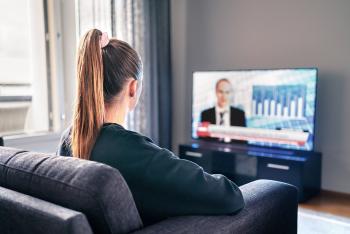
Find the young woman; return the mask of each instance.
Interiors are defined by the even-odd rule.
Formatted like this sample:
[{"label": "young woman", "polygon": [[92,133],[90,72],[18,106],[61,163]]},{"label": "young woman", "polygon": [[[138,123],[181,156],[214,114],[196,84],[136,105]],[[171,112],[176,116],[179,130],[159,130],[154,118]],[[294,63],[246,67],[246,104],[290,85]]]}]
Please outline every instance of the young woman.
[{"label": "young woman", "polygon": [[185,215],[214,215],[235,213],[243,207],[244,203],[241,192],[233,182],[221,175],[212,175],[207,173],[198,165],[189,161],[180,159],[168,150],[157,146],[148,138],[135,132],[125,129],[126,115],[136,106],[142,87],[142,64],[138,53],[126,43],[116,39],[108,39],[107,35],[96,29],[92,29],[85,34],[80,43],[78,52],[77,71],[77,93],[72,127],[66,130],[62,136],[58,153],[62,155],[75,157],[104,163],[118,169],[125,179],[131,191],[144,224],[147,225],[172,216]]}]

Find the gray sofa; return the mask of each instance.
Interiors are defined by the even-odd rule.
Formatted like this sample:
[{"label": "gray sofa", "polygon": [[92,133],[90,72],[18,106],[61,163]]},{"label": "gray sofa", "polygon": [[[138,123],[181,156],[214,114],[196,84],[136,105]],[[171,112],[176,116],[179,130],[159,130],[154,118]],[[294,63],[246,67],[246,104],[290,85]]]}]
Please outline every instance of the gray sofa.
[{"label": "gray sofa", "polygon": [[40,153],[28,152],[12,148],[0,147],[0,233],[4,234],[21,233],[31,234],[52,233],[86,234],[93,233],[132,233],[136,234],[157,233],[223,233],[297,233],[297,189],[290,185],[274,181],[260,180],[241,186],[246,205],[244,209],[235,215],[225,216],[189,216],[171,217],[158,223],[144,227],[141,220],[129,189],[119,171],[104,164],[67,157],[63,157]]}]

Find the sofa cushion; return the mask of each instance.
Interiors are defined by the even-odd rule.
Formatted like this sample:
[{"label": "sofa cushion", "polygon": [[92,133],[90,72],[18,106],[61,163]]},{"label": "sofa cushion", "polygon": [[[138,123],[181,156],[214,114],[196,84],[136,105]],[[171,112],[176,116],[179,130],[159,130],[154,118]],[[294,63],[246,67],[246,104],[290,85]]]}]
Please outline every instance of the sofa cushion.
[{"label": "sofa cushion", "polygon": [[24,233],[29,234],[44,234],[48,233],[53,234],[92,234],[91,228],[84,214],[57,205],[15,191],[0,187],[0,229],[2,234]]},{"label": "sofa cushion", "polygon": [[142,223],[131,193],[126,183],[118,170],[106,165],[99,163],[75,158],[56,156],[48,154],[28,152],[12,148],[0,147],[0,186],[4,187],[44,200],[81,212],[85,214],[92,228],[95,233],[126,233],[138,229],[142,227]]}]

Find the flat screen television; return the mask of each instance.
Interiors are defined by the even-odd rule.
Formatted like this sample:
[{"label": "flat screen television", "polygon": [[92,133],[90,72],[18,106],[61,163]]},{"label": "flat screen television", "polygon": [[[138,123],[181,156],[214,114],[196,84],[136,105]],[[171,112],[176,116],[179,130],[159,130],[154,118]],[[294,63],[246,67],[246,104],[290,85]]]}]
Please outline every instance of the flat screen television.
[{"label": "flat screen television", "polygon": [[224,142],[222,143],[238,142],[267,147],[273,147],[297,150],[312,151],[314,147],[315,113],[316,102],[317,68],[298,68],[296,69],[243,70],[221,71],[199,71],[193,73],[192,122],[192,138]]}]

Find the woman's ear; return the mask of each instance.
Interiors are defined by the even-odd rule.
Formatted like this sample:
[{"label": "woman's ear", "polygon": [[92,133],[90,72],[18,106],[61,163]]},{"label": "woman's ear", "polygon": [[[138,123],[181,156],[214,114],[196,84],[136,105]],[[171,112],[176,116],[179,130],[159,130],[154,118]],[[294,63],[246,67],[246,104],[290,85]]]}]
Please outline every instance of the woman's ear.
[{"label": "woman's ear", "polygon": [[132,79],[132,80],[129,84],[129,96],[132,98],[136,97],[137,93],[137,83],[138,81],[134,79]]}]

